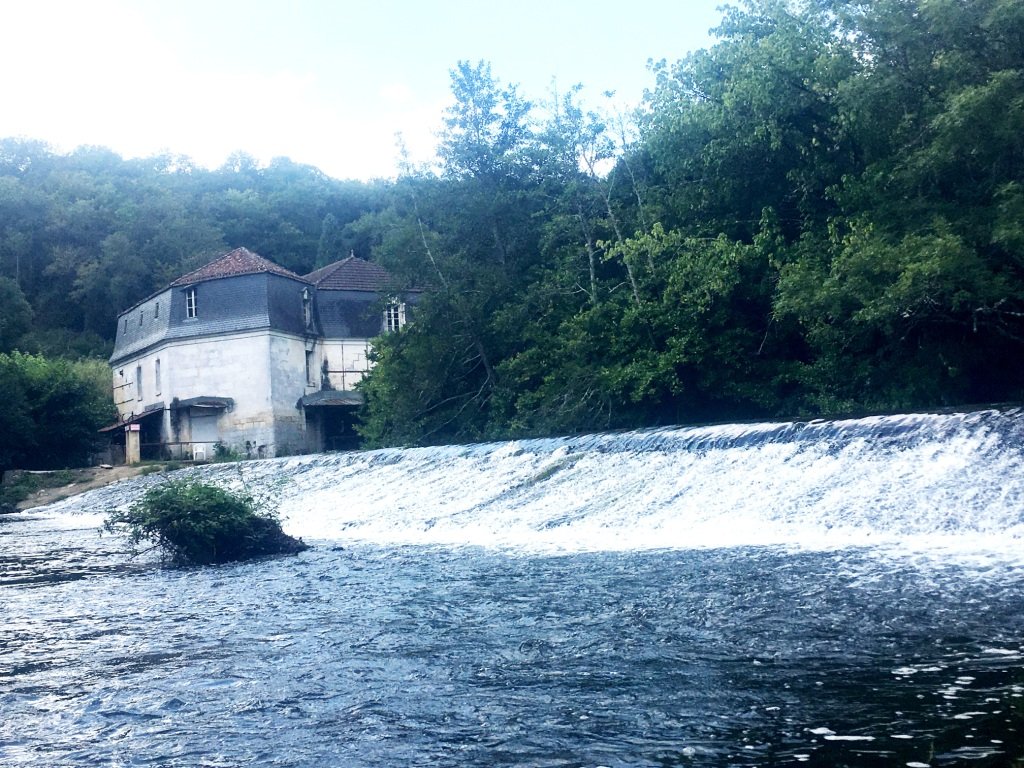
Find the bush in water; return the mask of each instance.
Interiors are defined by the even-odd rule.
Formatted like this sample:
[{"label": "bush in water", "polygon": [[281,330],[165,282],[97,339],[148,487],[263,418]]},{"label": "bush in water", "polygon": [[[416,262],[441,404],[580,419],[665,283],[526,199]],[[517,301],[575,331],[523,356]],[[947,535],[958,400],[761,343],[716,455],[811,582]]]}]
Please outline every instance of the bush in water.
[{"label": "bush in water", "polygon": [[103,527],[110,532],[127,531],[134,546],[149,540],[176,561],[193,564],[214,564],[279,554],[294,554],[309,548],[305,543],[284,533],[275,513],[259,507],[251,496],[232,492],[193,480],[185,479],[170,481],[147,491],[143,497],[126,510],[110,512]]}]

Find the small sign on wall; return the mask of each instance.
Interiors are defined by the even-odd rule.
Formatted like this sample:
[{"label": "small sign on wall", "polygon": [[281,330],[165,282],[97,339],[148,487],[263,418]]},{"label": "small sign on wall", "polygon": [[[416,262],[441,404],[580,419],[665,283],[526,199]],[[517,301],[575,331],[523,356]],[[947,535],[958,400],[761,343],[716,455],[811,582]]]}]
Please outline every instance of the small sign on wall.
[{"label": "small sign on wall", "polygon": [[130,424],[125,427],[125,432],[137,432],[141,431],[141,424]]}]

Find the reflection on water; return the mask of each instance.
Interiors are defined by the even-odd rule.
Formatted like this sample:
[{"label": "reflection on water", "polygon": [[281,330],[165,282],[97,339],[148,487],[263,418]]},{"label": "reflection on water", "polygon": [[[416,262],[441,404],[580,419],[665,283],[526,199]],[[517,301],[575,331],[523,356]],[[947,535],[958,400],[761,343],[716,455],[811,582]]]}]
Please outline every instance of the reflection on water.
[{"label": "reflection on water", "polygon": [[[1024,759],[1024,549],[1020,545],[1020,478],[990,473],[1018,462],[1020,447],[982,418],[966,433],[940,421],[933,439],[977,445],[985,490],[968,488],[969,468],[915,432],[888,424],[878,437],[895,457],[869,459],[929,493],[932,503],[964,506],[961,547],[953,509],[934,509],[932,531],[888,508],[884,522],[857,510],[855,547],[832,534],[847,503],[825,477],[826,466],[868,460],[861,445],[856,460],[842,446],[726,445],[690,457],[687,447],[587,450],[538,480],[565,444],[518,444],[422,453],[309,458],[250,465],[254,476],[292,474],[297,488],[288,499],[293,530],[319,532],[312,550],[295,557],[202,569],[164,568],[152,554],[131,560],[122,539],[99,533],[99,507],[131,497],[125,487],[0,522],[0,760],[3,766],[422,766],[1012,766]],[[710,519],[691,510],[693,494],[708,499],[716,462],[733,461],[733,472],[769,474],[767,454],[784,463],[762,488],[760,528],[733,532],[734,543],[624,547],[668,530],[672,494],[680,494],[674,532]],[[605,507],[591,516],[565,493],[599,470],[599,453],[619,471],[641,451],[664,472],[676,450],[679,466],[704,478],[648,480],[649,515],[630,507],[619,520]],[[776,480],[793,470],[780,455],[816,471],[819,492],[802,513]],[[357,474],[375,499],[383,495],[376,471],[398,479],[387,490],[395,514],[365,511]],[[847,490],[862,499],[879,494],[862,473]],[[548,504],[536,488],[549,482],[558,500]],[[453,473],[467,499],[448,499]],[[907,474],[908,451],[922,467],[916,479]],[[453,542],[459,520],[466,524],[465,543]],[[959,485],[954,495],[944,473],[956,471]],[[568,547],[573,530],[586,546]],[[610,541],[598,547],[602,524]]]},{"label": "reflection on water", "polygon": [[[1022,579],[1019,571],[887,561],[866,550],[797,554],[770,548],[531,556],[464,548],[319,546],[299,557],[209,569],[163,569],[156,563],[121,571],[111,562],[77,581],[21,581],[3,586],[4,625],[0,631],[0,756],[4,765],[558,765],[949,765],[1004,766],[1024,756],[1024,677],[1021,673]],[[94,542],[95,530],[52,532],[59,538]],[[46,520],[24,523],[42,532]]]}]

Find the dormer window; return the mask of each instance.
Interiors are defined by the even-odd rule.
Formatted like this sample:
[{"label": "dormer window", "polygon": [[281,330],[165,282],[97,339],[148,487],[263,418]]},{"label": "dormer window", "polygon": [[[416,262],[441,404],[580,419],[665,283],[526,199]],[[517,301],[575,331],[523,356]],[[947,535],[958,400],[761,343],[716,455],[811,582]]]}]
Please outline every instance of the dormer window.
[{"label": "dormer window", "polygon": [[405,311],[405,303],[394,299],[385,307],[384,316],[384,327],[386,332],[392,332],[397,331],[406,324]]},{"label": "dormer window", "polygon": [[197,317],[196,287],[192,287],[185,290],[185,294],[186,314],[186,318],[193,318]]}]

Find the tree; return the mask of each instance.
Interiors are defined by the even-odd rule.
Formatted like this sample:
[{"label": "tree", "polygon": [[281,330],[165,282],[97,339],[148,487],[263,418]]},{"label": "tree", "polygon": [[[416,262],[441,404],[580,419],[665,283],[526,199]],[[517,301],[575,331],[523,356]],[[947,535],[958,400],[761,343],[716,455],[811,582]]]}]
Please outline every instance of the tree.
[{"label": "tree", "polygon": [[72,362],[16,352],[0,355],[0,393],[6,405],[0,411],[0,424],[5,436],[1,470],[18,466],[29,469],[51,469],[84,464],[99,441],[98,428],[115,421],[116,413],[110,392],[109,370],[104,363],[97,361]]},{"label": "tree", "polygon": [[544,206],[529,163],[534,140],[527,119],[531,104],[519,98],[515,88],[493,78],[489,65],[461,62],[451,74],[455,104],[449,109],[439,151],[444,164],[441,177],[407,168],[395,186],[392,216],[379,219],[393,225],[379,248],[380,260],[406,284],[429,288],[429,296],[416,307],[412,329],[378,344],[376,367],[365,386],[368,408],[364,433],[372,443],[397,439],[408,442],[472,439],[485,434],[491,399],[498,383],[495,364],[518,339],[498,335],[492,319],[526,281],[539,260],[539,216]]},{"label": "tree", "polygon": [[0,277],[0,353],[7,352],[13,349],[20,338],[30,330],[33,312],[31,307],[17,283],[9,278]]},{"label": "tree", "polygon": [[0,483],[6,470],[19,466],[34,446],[34,433],[33,426],[29,413],[25,379],[15,359],[5,354],[0,354],[0,401],[4,404],[0,411],[0,433],[4,436],[0,443]]},{"label": "tree", "polygon": [[840,116],[840,94],[862,68],[855,55],[837,36],[832,16],[810,3],[798,5],[778,0],[753,0],[728,9],[716,33],[721,39],[714,47],[693,53],[672,66],[662,62],[655,66],[656,88],[650,93],[643,131],[643,149],[655,175],[656,196],[668,215],[662,224],[682,228],[689,234],[714,237],[720,234],[751,243],[766,208],[773,210],[788,241],[797,240],[803,227],[823,224],[837,209],[827,190],[845,174],[857,171],[857,145],[847,133],[847,116]]},{"label": "tree", "polygon": [[339,258],[343,255],[341,251],[343,239],[342,229],[333,213],[328,213],[322,221],[320,238],[318,243],[316,263],[318,267],[325,266]]},{"label": "tree", "polygon": [[522,150],[531,137],[527,120],[532,104],[520,97],[515,86],[505,86],[492,75],[490,64],[482,61],[473,64],[461,60],[450,73],[455,103],[448,109],[438,154],[444,165],[445,175],[451,178],[467,178],[486,179],[496,182],[503,177],[517,175],[527,158]]},{"label": "tree", "polygon": [[1024,252],[1020,238],[1018,188],[1024,165],[1024,59],[1019,45],[1024,25],[1020,4],[991,0],[968,3],[882,1],[870,4],[832,3],[843,36],[860,62],[861,75],[842,82],[837,103],[851,141],[859,150],[860,168],[837,179],[828,192],[839,208],[826,226],[806,231],[779,276],[776,315],[797,320],[808,347],[798,374],[809,405],[816,410],[906,408],[1019,398],[1024,388],[1024,367],[1017,363],[1024,352]]}]

